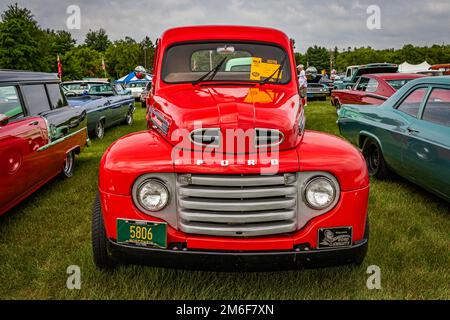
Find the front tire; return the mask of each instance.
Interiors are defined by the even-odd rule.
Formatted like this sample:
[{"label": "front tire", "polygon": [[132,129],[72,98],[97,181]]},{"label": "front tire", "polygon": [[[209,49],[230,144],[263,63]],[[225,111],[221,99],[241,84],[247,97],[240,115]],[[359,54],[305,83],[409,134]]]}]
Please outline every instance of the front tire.
[{"label": "front tire", "polygon": [[73,151],[69,151],[71,152],[66,153],[66,158],[65,156],[63,168],[61,174],[63,178],[70,178],[72,177],[74,173],[75,163],[75,152]]},{"label": "front tire", "polygon": [[105,128],[103,120],[99,120],[96,125],[94,133],[96,139],[100,140],[103,139],[105,132]]},{"label": "front tire", "polygon": [[124,121],[126,125],[127,125],[131,126],[133,123],[133,112],[130,110],[129,110],[126,116]]},{"label": "front tire", "polygon": [[108,241],[106,235],[106,231],[104,225],[99,193],[97,192],[93,207],[92,230],[92,242],[93,256],[94,262],[97,267],[101,269],[106,269],[114,267],[116,264],[113,258],[108,250]]},{"label": "front tire", "polygon": [[336,100],[335,102],[336,112],[339,116],[339,112],[341,108],[341,104],[340,104],[339,100]]},{"label": "front tire", "polygon": [[381,148],[377,142],[369,138],[364,142],[362,152],[366,161],[367,166],[369,175],[375,177],[379,179],[384,179],[388,178],[389,174],[389,170],[385,161]]}]

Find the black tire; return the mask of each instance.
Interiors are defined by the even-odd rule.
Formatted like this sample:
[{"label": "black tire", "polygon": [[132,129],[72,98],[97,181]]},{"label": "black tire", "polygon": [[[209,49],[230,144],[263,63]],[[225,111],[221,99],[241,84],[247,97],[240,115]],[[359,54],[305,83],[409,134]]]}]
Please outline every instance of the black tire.
[{"label": "black tire", "polygon": [[61,176],[64,178],[70,178],[73,176],[75,167],[75,152],[73,151],[69,151],[71,152],[66,153],[66,157],[64,160],[64,164],[62,169]]},{"label": "black tire", "polygon": [[146,108],[147,106],[145,101],[141,102],[141,104],[142,108]]},{"label": "black tire", "polygon": [[100,199],[99,193],[97,192],[93,207],[92,228],[92,239],[93,259],[96,266],[101,269],[106,269],[114,267],[116,263],[108,250],[108,241],[106,235],[101,208]]},{"label": "black tire", "polygon": [[133,114],[132,110],[129,110],[127,113],[127,114],[124,121],[125,124],[131,126],[133,123]]},{"label": "black tire", "polygon": [[338,115],[341,108],[341,105],[338,99],[337,101],[336,99],[335,104],[336,112]]},{"label": "black tire", "polygon": [[326,97],[320,97],[320,101],[326,101]]},{"label": "black tire", "polygon": [[104,122],[103,120],[99,120],[96,125],[96,126],[94,130],[94,138],[100,140],[104,138],[105,131],[105,127]]},{"label": "black tire", "polygon": [[376,141],[369,138],[367,138],[364,143],[362,150],[362,152],[366,161],[367,166],[369,175],[375,177],[379,179],[385,179],[389,177],[390,173],[384,158],[381,148]]}]

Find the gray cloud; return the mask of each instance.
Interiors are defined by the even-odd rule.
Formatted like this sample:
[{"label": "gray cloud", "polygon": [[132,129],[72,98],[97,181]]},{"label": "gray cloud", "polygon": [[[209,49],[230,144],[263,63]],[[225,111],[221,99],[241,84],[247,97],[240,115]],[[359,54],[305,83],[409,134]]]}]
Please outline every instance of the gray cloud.
[{"label": "gray cloud", "polygon": [[[156,39],[163,31],[174,26],[215,24],[252,25],[275,27],[284,31],[296,41],[298,51],[305,51],[307,47],[316,44],[331,48],[336,45],[341,48],[365,46],[369,45],[375,48],[398,48],[408,43],[423,45],[449,43],[450,5],[449,0],[351,0],[313,0],[309,1],[297,0],[150,0],[119,1],[115,0],[43,0],[39,1],[27,0],[16,0],[20,5],[31,9],[39,23],[43,28],[66,29],[66,8],[73,4],[81,7],[81,30],[70,30],[79,43],[83,43],[85,33],[90,29],[104,28],[113,40],[129,36],[139,41],[147,35],[152,39]],[[381,30],[367,30],[366,25],[367,15],[366,10],[371,3],[381,7]],[[15,1],[7,0],[0,3],[0,12]]]}]

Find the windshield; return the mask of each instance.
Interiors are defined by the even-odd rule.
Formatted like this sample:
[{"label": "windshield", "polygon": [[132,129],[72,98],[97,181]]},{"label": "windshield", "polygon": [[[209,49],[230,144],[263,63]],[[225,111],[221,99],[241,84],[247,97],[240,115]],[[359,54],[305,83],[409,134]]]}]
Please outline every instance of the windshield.
[{"label": "windshield", "polygon": [[89,95],[99,95],[108,96],[115,95],[115,92],[112,86],[108,84],[92,84],[89,89],[88,92]]},{"label": "windshield", "polygon": [[145,82],[132,82],[127,85],[128,88],[142,88],[146,87],[147,83]]},{"label": "windshield", "polygon": [[[170,47],[165,53],[162,70],[162,78],[164,82],[173,83],[195,82],[208,73],[215,74],[211,77],[207,77],[202,81],[216,81],[220,82],[233,81],[259,82],[272,76],[269,82],[288,83],[291,77],[289,60],[285,62],[281,72],[276,72],[287,58],[287,53],[281,48],[270,44],[240,43],[229,42],[225,43],[211,42],[210,43],[180,44]],[[216,72],[210,72],[219,65],[221,66]]]},{"label": "windshield", "polygon": [[412,80],[415,80],[413,79],[397,79],[393,80],[386,80],[386,81],[393,89],[398,90],[402,87],[407,83]]}]

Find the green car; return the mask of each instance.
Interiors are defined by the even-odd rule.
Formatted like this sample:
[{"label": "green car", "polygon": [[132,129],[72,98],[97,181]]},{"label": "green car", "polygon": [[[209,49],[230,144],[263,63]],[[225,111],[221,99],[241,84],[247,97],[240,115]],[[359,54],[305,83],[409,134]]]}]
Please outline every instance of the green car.
[{"label": "green car", "polygon": [[420,78],[409,82],[382,104],[378,106],[364,105],[343,105],[339,113],[338,126],[342,135],[361,148],[367,164],[370,175],[382,179],[387,177],[391,170],[450,202],[450,76]]}]

